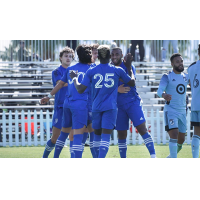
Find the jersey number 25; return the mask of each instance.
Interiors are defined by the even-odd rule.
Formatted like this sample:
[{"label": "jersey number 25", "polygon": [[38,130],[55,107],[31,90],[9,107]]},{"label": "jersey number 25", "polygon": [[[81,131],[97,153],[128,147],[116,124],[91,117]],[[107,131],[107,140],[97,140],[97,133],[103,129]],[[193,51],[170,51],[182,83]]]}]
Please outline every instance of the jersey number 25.
[{"label": "jersey number 25", "polygon": [[[105,87],[110,88],[114,86],[114,79],[113,78],[109,78],[110,76],[114,76],[114,73],[106,73],[105,76],[105,82],[107,82],[111,81],[111,84],[110,85],[106,83],[104,83]],[[95,80],[98,76],[99,78],[99,79],[95,85],[95,88],[101,88],[104,86],[100,84],[102,83],[101,82],[103,81],[103,75],[99,74],[95,74],[94,77]]]}]

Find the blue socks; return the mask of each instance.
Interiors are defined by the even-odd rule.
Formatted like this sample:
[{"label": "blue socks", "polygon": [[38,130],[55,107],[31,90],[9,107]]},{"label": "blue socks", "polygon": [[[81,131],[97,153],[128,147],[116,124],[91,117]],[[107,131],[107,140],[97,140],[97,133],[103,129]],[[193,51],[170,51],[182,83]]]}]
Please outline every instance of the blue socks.
[{"label": "blue socks", "polygon": [[109,148],[110,142],[110,136],[111,136],[110,134],[106,134],[102,133],[101,136],[101,141],[99,149],[99,154],[98,158],[105,158],[107,154]]},{"label": "blue socks", "polygon": [[82,157],[83,145],[82,147],[83,134],[79,134],[72,136],[74,137],[73,142],[73,149],[75,156],[75,158],[81,158]]},{"label": "blue socks", "polygon": [[97,156],[94,149],[94,132],[91,132],[90,135],[90,144],[89,142],[90,146],[90,150],[93,157],[93,158],[97,158]]},{"label": "blue socks", "polygon": [[73,141],[70,141],[70,152],[71,158],[75,158],[75,155],[73,149]]},{"label": "blue socks", "polygon": [[54,158],[59,158],[59,156],[65,144],[65,142],[69,134],[70,133],[66,133],[61,131],[60,135],[57,140],[56,142],[54,154]]},{"label": "blue socks", "polygon": [[94,140],[93,144],[94,144],[93,146],[95,153],[97,159],[99,155],[99,150],[101,139],[101,135],[98,135],[94,134]]},{"label": "blue socks", "polygon": [[126,139],[120,140],[119,138],[118,140],[118,144],[120,156],[122,158],[126,158],[127,146]]},{"label": "blue socks", "polygon": [[45,149],[43,154],[43,158],[48,158],[49,155],[52,150],[54,149],[55,145],[55,144],[51,142],[51,138],[46,144]]},{"label": "blue socks", "polygon": [[192,154],[193,158],[199,158],[199,143],[200,137],[197,135],[193,135],[192,142],[191,141]]},{"label": "blue socks", "polygon": [[174,139],[170,138],[169,143],[170,157],[173,158],[177,158],[177,139]]},{"label": "blue socks", "polygon": [[154,145],[154,144],[153,140],[151,136],[148,132],[143,135],[142,136],[142,137],[147,148],[152,158],[155,158],[156,156]]}]

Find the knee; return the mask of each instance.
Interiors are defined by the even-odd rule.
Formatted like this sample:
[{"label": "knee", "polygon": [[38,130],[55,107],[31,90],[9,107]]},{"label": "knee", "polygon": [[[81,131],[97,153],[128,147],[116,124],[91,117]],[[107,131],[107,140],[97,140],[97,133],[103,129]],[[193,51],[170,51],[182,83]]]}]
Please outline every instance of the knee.
[{"label": "knee", "polygon": [[122,140],[127,138],[127,131],[126,130],[124,131],[118,131],[118,139]]}]

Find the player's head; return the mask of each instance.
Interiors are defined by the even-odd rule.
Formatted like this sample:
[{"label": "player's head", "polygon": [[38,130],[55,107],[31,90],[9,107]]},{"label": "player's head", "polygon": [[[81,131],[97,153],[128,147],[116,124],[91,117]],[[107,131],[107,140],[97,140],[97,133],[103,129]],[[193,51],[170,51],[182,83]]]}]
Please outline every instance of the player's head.
[{"label": "player's head", "polygon": [[112,49],[111,55],[111,59],[112,63],[116,66],[119,66],[121,64],[123,56],[122,51],[122,49],[118,47],[116,47]]},{"label": "player's head", "polygon": [[91,50],[92,50],[91,46],[87,45],[79,45],[76,49],[79,60],[80,63],[87,64],[92,62],[92,55]]},{"label": "player's head", "polygon": [[59,57],[60,61],[63,66],[70,66],[71,63],[74,58],[75,54],[74,55],[74,50],[70,48],[68,46],[64,48],[60,51]]},{"label": "player's head", "polygon": [[178,72],[183,72],[184,71],[183,60],[183,59],[181,55],[182,54],[176,53],[174,54],[170,57],[171,65],[174,67],[172,68]]},{"label": "player's head", "polygon": [[98,57],[98,52],[97,47],[98,49],[99,45],[98,43],[96,44],[91,45],[92,51],[92,62],[94,63]]},{"label": "player's head", "polygon": [[100,45],[98,48],[98,59],[99,57],[101,64],[103,62],[104,63],[108,63],[110,58],[110,49],[108,45]]}]

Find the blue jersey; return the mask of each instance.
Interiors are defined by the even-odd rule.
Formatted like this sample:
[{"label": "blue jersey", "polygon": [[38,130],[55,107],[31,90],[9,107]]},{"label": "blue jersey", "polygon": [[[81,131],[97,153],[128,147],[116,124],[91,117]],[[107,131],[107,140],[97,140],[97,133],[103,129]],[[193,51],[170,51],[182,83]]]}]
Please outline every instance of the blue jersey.
[{"label": "blue jersey", "polygon": [[[92,96],[91,89],[92,91],[92,87],[91,85],[89,90],[88,97],[88,107],[90,111],[92,108]],[[97,64],[93,63],[89,66],[92,67],[96,67],[96,65]]]},{"label": "blue jersey", "polygon": [[121,67],[115,67],[115,66],[108,63],[106,64],[100,64],[95,67],[91,67],[87,72],[81,84],[86,85],[84,86],[90,87],[90,84],[92,84],[92,103],[93,101],[92,107],[92,111],[95,112],[95,111],[99,112],[114,109],[118,108],[117,107],[117,94],[119,78],[120,78],[126,83],[128,83],[131,79]]},{"label": "blue jersey", "polygon": [[[64,75],[61,80],[64,82],[68,83],[68,96],[65,98],[69,98],[68,99],[69,104],[70,102],[71,108],[79,109],[79,107],[81,104],[84,108],[87,103],[88,99],[88,89],[87,89],[81,94],[78,93],[72,80],[69,75],[70,75],[71,70],[79,72],[78,73],[78,80],[80,83],[83,79],[87,70],[88,70],[90,66],[87,64],[78,63],[72,66],[68,67]],[[80,103],[83,101],[84,101],[84,104]],[[77,101],[78,100],[80,101]]]},{"label": "blue jersey", "polygon": [[[136,86],[130,88],[132,89],[127,93],[118,93],[117,101],[117,105],[119,106],[124,104],[127,103],[134,101],[138,99],[141,100],[141,99],[138,93],[137,92]],[[120,65],[120,67],[122,67],[128,75],[128,71],[126,67],[123,62]],[[124,84],[124,87],[127,87],[128,85],[123,83],[124,82],[119,81],[118,87],[119,86],[123,84]],[[136,76],[135,67],[132,64],[132,68],[135,78]]]},{"label": "blue jersey", "polygon": [[[68,88],[69,87],[64,87],[60,89],[55,95],[54,107],[55,106],[57,106],[62,107],[65,99],[65,95],[67,94]],[[63,67],[62,66],[61,64],[60,67],[59,67],[52,71],[52,79],[54,88],[56,86],[56,82],[62,79],[62,77],[65,73],[67,69]]]},{"label": "blue jersey", "polygon": [[198,61],[189,66],[188,71],[188,76],[190,81],[192,96],[191,107],[191,111],[200,111],[200,60],[198,60]]},{"label": "blue jersey", "polygon": [[157,93],[159,97],[162,97],[162,94],[165,90],[166,94],[168,94],[172,95],[172,98],[170,102],[166,102],[164,109],[166,111],[170,111],[174,112],[175,111],[181,113],[186,113],[186,94],[188,81],[188,74],[183,73],[183,72],[180,74],[176,74],[172,71],[171,70],[168,74],[164,74],[161,79]]}]

